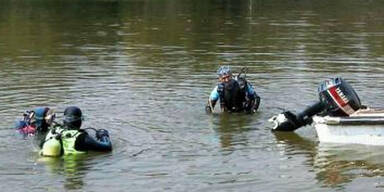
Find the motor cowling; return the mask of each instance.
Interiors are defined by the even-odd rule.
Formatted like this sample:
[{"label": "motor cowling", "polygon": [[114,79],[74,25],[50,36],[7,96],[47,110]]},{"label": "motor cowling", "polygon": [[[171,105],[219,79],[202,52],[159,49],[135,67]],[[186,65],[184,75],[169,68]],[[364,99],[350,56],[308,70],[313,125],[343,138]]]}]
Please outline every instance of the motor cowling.
[{"label": "motor cowling", "polygon": [[350,115],[362,107],[360,100],[357,94],[351,86],[345,81],[341,78],[336,78],[327,80],[320,84],[318,91],[320,100],[325,106],[327,115],[334,116],[348,116]]},{"label": "motor cowling", "polygon": [[276,115],[269,119],[269,121],[274,123],[274,128],[273,126],[272,131],[293,131],[299,128],[308,124],[312,123],[312,116],[321,113],[325,115],[336,116],[348,116],[350,115],[362,107],[360,100],[357,94],[351,86],[345,81],[341,78],[332,78],[334,79],[326,80],[321,83],[318,89],[319,95],[319,101],[311,105],[301,112],[297,114],[295,114],[289,111],[286,111],[280,114]]}]

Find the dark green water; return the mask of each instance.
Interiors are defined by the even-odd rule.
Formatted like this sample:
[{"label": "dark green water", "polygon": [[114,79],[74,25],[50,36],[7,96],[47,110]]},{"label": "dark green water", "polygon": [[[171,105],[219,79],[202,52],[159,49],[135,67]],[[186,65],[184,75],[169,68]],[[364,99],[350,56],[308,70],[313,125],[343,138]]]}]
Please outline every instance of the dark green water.
[{"label": "dark green water", "polygon": [[[380,1],[337,0],[333,1],[298,0],[294,1],[282,0],[263,1],[259,0],[129,0],[125,1],[99,0],[0,0],[0,147],[0,187],[5,191],[238,191],[383,191],[384,159],[383,147],[319,144],[313,127],[307,126],[294,133],[272,134],[267,119],[285,109],[298,111],[317,100],[317,87],[322,80],[339,75],[351,83],[365,105],[383,107],[384,59],[384,3]],[[109,129],[115,147],[112,153],[53,159],[39,157],[31,139],[21,139],[12,127],[15,120],[21,117],[23,111],[39,106],[50,106],[59,112],[69,105],[80,106],[86,115],[85,126]],[[249,67],[248,78],[263,99],[258,113],[251,115],[206,115],[203,108],[211,89],[216,85],[215,72],[220,65],[230,65],[236,71],[245,66]]]}]

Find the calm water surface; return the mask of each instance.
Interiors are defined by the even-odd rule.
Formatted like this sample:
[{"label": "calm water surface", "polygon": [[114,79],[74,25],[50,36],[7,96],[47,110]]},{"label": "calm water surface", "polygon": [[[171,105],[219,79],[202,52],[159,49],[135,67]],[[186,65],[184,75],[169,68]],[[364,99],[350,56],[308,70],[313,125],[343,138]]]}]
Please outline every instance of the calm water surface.
[{"label": "calm water surface", "polygon": [[[0,177],[1,191],[231,191],[382,191],[384,187],[384,147],[320,144],[313,129],[309,126],[292,133],[272,134],[267,119],[285,109],[297,111],[318,100],[317,87],[322,80],[337,76],[343,77],[355,87],[364,105],[384,107],[383,92],[384,72],[384,3],[380,1],[350,0],[323,1],[305,0],[291,1],[275,0],[271,1],[253,0],[228,1],[222,0],[129,0],[125,1],[101,0],[49,0],[0,0]],[[54,159],[39,157],[32,138],[22,139],[12,127],[23,111],[39,106],[50,106],[60,114],[69,105],[81,106],[86,116],[85,126],[109,129],[114,145],[114,152],[105,154],[89,154],[85,156]],[[248,79],[262,98],[260,111],[253,115],[204,114],[204,106],[211,90],[216,83],[215,72],[220,65],[230,65],[236,71],[248,66]]]}]

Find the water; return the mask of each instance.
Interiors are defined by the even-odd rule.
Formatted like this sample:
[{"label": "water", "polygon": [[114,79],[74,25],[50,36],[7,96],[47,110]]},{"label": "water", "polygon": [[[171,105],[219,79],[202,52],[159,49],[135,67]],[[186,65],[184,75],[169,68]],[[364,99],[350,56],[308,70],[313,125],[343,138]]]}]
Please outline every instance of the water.
[{"label": "water", "polygon": [[[346,0],[328,1],[270,1],[242,0],[238,1],[174,0],[163,1],[137,0],[118,1],[108,0],[79,0],[59,1],[0,0],[0,116],[0,185],[3,191],[135,191],[372,191],[381,191],[384,186],[384,156],[382,147],[320,144],[313,129],[309,126],[292,133],[272,134],[267,119],[285,109],[297,112],[317,100],[317,87],[322,80],[340,75],[355,88],[363,103],[369,106],[384,106],[382,94],[384,51],[383,3],[379,1]],[[86,116],[84,127],[107,128],[110,132],[114,149],[113,153],[101,154],[91,153],[85,156],[54,159],[39,157],[33,139],[21,139],[12,128],[14,121],[20,117],[23,111],[39,106],[49,106],[59,113],[72,104],[81,107]],[[249,70],[247,76],[262,99],[259,112],[253,115],[205,115],[204,108],[207,98],[216,81],[215,71],[221,65],[230,65],[236,72],[246,65]]]}]

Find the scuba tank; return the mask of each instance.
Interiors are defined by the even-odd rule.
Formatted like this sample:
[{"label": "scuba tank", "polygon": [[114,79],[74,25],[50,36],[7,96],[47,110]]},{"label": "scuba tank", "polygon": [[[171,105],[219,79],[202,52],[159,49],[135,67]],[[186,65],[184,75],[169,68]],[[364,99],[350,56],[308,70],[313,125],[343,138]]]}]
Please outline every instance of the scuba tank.
[{"label": "scuba tank", "polygon": [[272,117],[269,121],[274,123],[274,128],[273,126],[272,131],[293,131],[299,128],[308,124],[312,123],[312,116],[321,113],[324,115],[337,116],[348,116],[350,115],[362,107],[360,100],[357,94],[351,86],[345,81],[340,77],[327,80],[321,83],[318,89],[319,97],[319,101],[313,104],[307,108],[303,111],[297,114],[287,111]]},{"label": "scuba tank", "polygon": [[40,151],[40,155],[50,157],[57,157],[62,155],[63,151],[62,146],[61,135],[56,129],[52,129],[47,135],[42,147],[42,150]]},{"label": "scuba tank", "polygon": [[41,151],[41,154],[42,156],[55,157],[61,156],[61,150],[62,148],[59,140],[55,138],[51,138],[53,139],[50,139],[45,142]]}]

